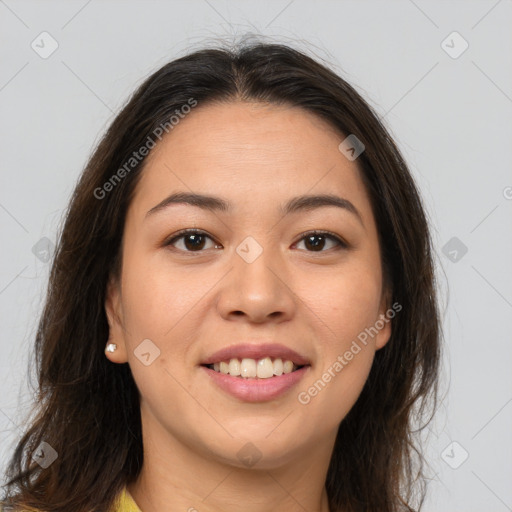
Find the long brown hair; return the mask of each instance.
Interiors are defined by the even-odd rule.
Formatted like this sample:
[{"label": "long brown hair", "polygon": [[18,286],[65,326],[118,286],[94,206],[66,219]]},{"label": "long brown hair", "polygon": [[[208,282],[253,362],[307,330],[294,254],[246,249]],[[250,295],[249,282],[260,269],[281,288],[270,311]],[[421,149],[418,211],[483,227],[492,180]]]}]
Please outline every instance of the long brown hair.
[{"label": "long brown hair", "polygon": [[[39,322],[35,343],[38,386],[36,410],[9,463],[3,504],[54,512],[106,512],[123,486],[137,479],[143,460],[139,395],[128,364],[112,365],[103,354],[109,331],[104,306],[108,278],[120,272],[120,247],[126,213],[146,158],[126,169],[121,179],[112,182],[112,177],[155,132],[192,99],[202,106],[211,102],[254,101],[297,106],[324,118],[343,135],[354,134],[366,147],[357,160],[370,196],[379,235],[384,276],[392,292],[392,300],[403,307],[393,320],[391,340],[376,354],[369,377],[355,405],[340,424],[326,482],[331,511],[356,512],[370,511],[387,512],[420,510],[425,496],[424,458],[413,426],[419,431],[430,422],[437,403],[441,335],[430,233],[421,198],[400,152],[378,116],[352,86],[315,59],[285,45],[255,42],[238,45],[236,49],[213,48],[199,50],[166,64],[143,82],[114,120],[92,154],[73,193],[59,237],[50,277],[45,307]],[[32,453],[44,441],[59,455],[46,469],[32,459]]]}]

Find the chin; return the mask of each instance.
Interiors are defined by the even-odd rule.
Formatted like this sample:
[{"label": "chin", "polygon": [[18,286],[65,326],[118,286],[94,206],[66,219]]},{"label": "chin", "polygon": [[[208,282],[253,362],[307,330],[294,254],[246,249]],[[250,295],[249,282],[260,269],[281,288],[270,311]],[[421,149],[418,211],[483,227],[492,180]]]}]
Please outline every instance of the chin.
[{"label": "chin", "polygon": [[297,442],[297,433],[295,432],[284,439],[282,434],[276,439],[270,439],[273,434],[266,438],[260,435],[257,439],[250,439],[247,435],[238,437],[236,436],[225,443],[222,443],[222,447],[217,446],[210,449],[210,454],[215,460],[227,465],[234,467],[251,470],[266,470],[277,469],[300,459],[305,450],[302,442],[299,446]]}]

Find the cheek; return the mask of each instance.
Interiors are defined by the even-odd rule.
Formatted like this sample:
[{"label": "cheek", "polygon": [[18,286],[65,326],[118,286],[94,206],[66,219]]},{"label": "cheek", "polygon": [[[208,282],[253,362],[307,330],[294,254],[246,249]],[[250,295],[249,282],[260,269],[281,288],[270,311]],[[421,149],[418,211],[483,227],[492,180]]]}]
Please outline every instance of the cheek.
[{"label": "cheek", "polygon": [[375,351],[373,338],[368,333],[369,328],[375,324],[379,314],[381,288],[380,273],[367,266],[354,267],[349,270],[342,272],[323,286],[316,286],[314,294],[310,294],[310,307],[314,312],[317,319],[316,337],[319,341],[317,365],[310,377],[298,391],[297,399],[311,417],[322,418],[322,427],[326,432],[335,427],[346,415],[357,400],[365,384],[373,362]]},{"label": "cheek", "polygon": [[[194,332],[191,323],[201,298],[204,294],[204,287],[194,286],[191,276],[187,276],[185,272],[171,272],[162,264],[146,254],[131,250],[125,261],[122,279],[122,309],[128,362],[143,399],[157,402],[171,395],[181,396],[179,383],[186,381],[186,371],[184,362],[191,358],[188,354]],[[168,403],[164,408],[174,407]],[[146,347],[145,351],[140,350],[142,346]],[[149,352],[149,356],[141,356]],[[150,365],[143,364],[150,361]]]},{"label": "cheek", "polygon": [[320,321],[319,325],[326,333],[319,339],[324,339],[323,354],[332,357],[333,353],[342,350],[350,343],[352,339],[356,339],[359,333],[374,323],[378,317],[381,297],[381,275],[377,268],[360,264],[355,264],[341,269],[320,280],[316,280],[316,285],[307,292],[305,287],[303,295],[308,304]]},{"label": "cheek", "polygon": [[[330,360],[328,364],[318,370],[313,378],[300,389],[297,395],[297,400],[302,410],[304,431],[309,427],[311,436],[326,435],[336,429],[350,411],[359,397],[367,379],[371,368],[375,352],[370,347],[361,345],[358,353],[354,354],[351,350],[342,351]],[[347,352],[352,353],[350,362],[346,356]]]},{"label": "cheek", "polygon": [[201,281],[197,283],[197,272],[192,269],[181,268],[177,271],[165,264],[161,255],[132,251],[126,261],[125,270],[123,274],[123,311],[130,333],[137,337],[153,338],[162,340],[191,312],[204,295],[205,291],[212,287],[216,276],[201,274]]}]

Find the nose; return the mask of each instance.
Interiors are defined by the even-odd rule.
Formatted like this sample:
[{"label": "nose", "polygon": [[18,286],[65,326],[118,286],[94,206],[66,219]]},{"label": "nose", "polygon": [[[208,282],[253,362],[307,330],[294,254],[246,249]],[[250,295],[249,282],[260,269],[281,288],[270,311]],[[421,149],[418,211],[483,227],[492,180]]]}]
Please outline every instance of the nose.
[{"label": "nose", "polygon": [[232,259],[232,269],[222,282],[217,303],[219,314],[225,319],[231,320],[248,321],[252,323],[281,322],[289,320],[293,315],[296,307],[297,299],[294,293],[289,272],[279,257],[265,249],[254,261],[249,262],[235,252]]}]

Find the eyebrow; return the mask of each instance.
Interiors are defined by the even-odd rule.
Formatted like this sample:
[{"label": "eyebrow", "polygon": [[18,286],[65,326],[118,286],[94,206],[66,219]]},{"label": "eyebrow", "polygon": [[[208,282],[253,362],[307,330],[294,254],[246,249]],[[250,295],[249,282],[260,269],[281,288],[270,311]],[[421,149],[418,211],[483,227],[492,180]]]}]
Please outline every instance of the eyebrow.
[{"label": "eyebrow", "polygon": [[[321,207],[332,206],[344,209],[356,216],[360,223],[364,226],[361,214],[355,206],[349,200],[335,195],[327,194],[322,194],[318,195],[304,195],[295,197],[291,199],[279,208],[282,215],[286,215],[301,211],[309,211]],[[231,204],[227,201],[219,197],[195,193],[178,192],[170,195],[147,212],[146,218],[159,212],[174,204],[186,204],[206,210],[212,211],[229,212],[231,208]]]}]

